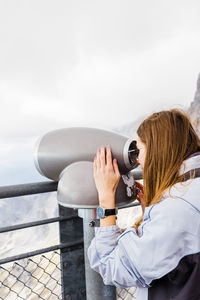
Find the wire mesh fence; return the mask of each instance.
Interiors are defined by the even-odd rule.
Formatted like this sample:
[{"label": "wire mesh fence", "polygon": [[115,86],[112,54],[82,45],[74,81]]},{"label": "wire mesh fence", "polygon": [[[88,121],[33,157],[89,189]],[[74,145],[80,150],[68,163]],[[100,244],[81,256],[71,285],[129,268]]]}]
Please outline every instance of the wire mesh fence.
[{"label": "wire mesh fence", "polygon": [[134,287],[130,287],[132,288],[121,289],[117,288],[116,290],[117,298],[116,296],[117,300],[132,300],[136,299],[136,288]]},{"label": "wire mesh fence", "polygon": [[56,250],[51,252],[29,258],[22,259],[13,263],[8,263],[0,266],[0,299],[7,300],[50,300],[55,300],[62,299],[61,282],[60,257],[60,251]]},{"label": "wire mesh fence", "polygon": [[[0,299],[7,300],[62,300],[61,272],[60,263],[60,250],[54,251],[19,260],[11,263],[0,265]],[[116,294],[117,294],[116,299],[119,300],[130,300],[135,299],[135,288],[119,289],[117,287]]]}]

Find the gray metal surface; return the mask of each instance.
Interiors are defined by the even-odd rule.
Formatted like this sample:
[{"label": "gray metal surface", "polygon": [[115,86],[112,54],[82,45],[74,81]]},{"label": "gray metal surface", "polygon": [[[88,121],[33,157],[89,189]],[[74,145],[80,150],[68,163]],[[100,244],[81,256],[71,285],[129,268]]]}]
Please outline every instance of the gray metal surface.
[{"label": "gray metal surface", "polygon": [[7,198],[17,197],[22,196],[36,194],[51,192],[56,191],[57,189],[58,183],[54,181],[44,181],[46,182],[41,182],[22,184],[6,186],[1,186],[0,189],[0,199]]},{"label": "gray metal surface", "polygon": [[133,147],[132,140],[125,136],[113,132],[100,129],[83,127],[72,127],[70,128],[61,129],[49,132],[40,139],[37,144],[35,158],[35,165],[39,172],[48,178],[58,181],[61,173],[65,167],[75,162],[82,161],[93,161],[97,151],[102,145],[106,146],[109,145],[111,146],[113,158],[117,158],[119,167],[121,173],[124,174],[136,167],[135,162],[130,161],[128,150]]},{"label": "gray metal surface", "polygon": [[36,250],[34,251],[28,252],[21,254],[13,256],[0,259],[0,265],[10,262],[26,258],[40,254],[41,254],[64,248],[66,252],[66,249],[71,252],[71,249],[82,247],[83,247],[83,240],[82,238],[73,242],[65,243],[64,243],[57,245],[52,246],[41,249]]},{"label": "gray metal surface", "polygon": [[33,226],[38,226],[46,224],[54,223],[55,222],[59,222],[63,221],[70,220],[73,218],[77,218],[79,216],[75,215],[73,216],[63,217],[58,217],[45,219],[37,221],[36,221],[25,223],[14,225],[4,227],[0,228],[0,233],[3,233],[18,230],[26,228],[35,227]]},{"label": "gray metal surface", "polygon": [[90,227],[89,224],[92,220],[93,219],[83,219],[84,235],[84,247],[85,265],[86,285],[87,300],[116,300],[116,288],[113,286],[108,286],[104,285],[103,281],[100,275],[96,272],[91,269],[90,266],[88,258],[87,253],[88,248],[95,234],[94,229],[94,227]]},{"label": "gray metal surface", "polygon": [[[45,181],[43,182],[39,182],[22,184],[5,186],[0,186],[0,199],[7,198],[17,197],[22,196],[34,194],[46,193],[50,192],[57,191],[58,182],[52,181]],[[131,172],[133,175],[135,180],[143,179],[142,178],[142,171],[137,168],[137,169],[132,170]]]},{"label": "gray metal surface", "polygon": [[[73,300],[82,300],[86,299],[85,277],[84,258],[84,253],[83,244],[80,244],[78,247],[70,248],[70,252],[66,247],[66,249],[62,248],[60,253],[61,263],[61,277],[63,290],[62,293],[62,299],[64,300],[68,299]],[[60,227],[60,242],[62,243],[69,242],[74,243],[75,241],[83,239],[83,221],[80,217],[75,219],[68,220],[59,223]],[[59,205],[59,213],[60,217],[64,217],[72,215],[74,212],[74,210],[70,208],[66,208]]]},{"label": "gray metal surface", "polygon": [[82,218],[91,219],[97,219],[97,216],[96,209],[78,209],[78,216]]},{"label": "gray metal surface", "polygon": [[[60,179],[58,185],[58,191],[57,195],[58,203],[65,207],[80,208],[96,208],[99,202],[98,195],[93,175],[93,163],[87,161],[81,162],[76,162],[65,168],[61,174]],[[134,178],[132,173],[125,175],[121,176],[118,186],[117,186],[115,198],[116,206],[124,205],[129,203],[136,199],[136,191],[134,183]]]}]

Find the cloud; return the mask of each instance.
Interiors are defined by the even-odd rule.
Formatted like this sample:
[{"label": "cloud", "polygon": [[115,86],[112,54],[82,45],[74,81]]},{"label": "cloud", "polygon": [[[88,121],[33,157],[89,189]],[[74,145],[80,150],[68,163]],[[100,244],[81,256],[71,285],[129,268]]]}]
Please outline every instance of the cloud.
[{"label": "cloud", "polygon": [[149,115],[152,111],[174,107],[188,107],[193,99],[200,62],[200,21],[198,13],[200,8],[200,1],[161,1],[141,2],[129,0],[123,1],[97,1],[89,0],[59,1],[55,6],[55,1],[17,1],[0,1],[0,37],[1,41],[0,52],[0,131],[1,161],[10,160],[30,165],[33,146],[37,138],[49,131],[63,127],[78,126],[85,126],[111,129],[132,122],[142,115]]},{"label": "cloud", "polygon": [[179,105],[188,106],[192,100],[195,89],[196,79],[198,73],[200,44],[195,34],[188,33],[184,35],[180,34],[159,42],[136,56],[132,54],[118,57],[102,56],[94,56],[89,58],[86,54],[82,54],[80,61],[71,71],[70,76],[60,76],[55,84],[57,88],[57,96],[48,97],[49,90],[47,94],[37,88],[31,92],[27,86],[23,87],[23,79],[20,84],[13,81],[7,81],[0,87],[1,99],[1,125],[0,132],[2,137],[11,136],[38,136],[47,131],[61,127],[76,126],[92,126],[110,128],[132,121],[141,115],[163,107],[169,107],[173,105]]}]

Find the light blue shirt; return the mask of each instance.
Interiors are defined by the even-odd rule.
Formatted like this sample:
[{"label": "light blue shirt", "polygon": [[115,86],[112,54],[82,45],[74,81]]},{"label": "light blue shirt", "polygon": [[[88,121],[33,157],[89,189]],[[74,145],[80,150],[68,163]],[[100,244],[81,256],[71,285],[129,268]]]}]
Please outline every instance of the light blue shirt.
[{"label": "light blue shirt", "polygon": [[[171,193],[167,190],[163,197],[162,201],[154,205],[145,208],[143,221],[139,228],[139,235],[137,235],[134,228],[128,228],[122,234],[117,225],[112,226],[100,227],[95,229],[95,237],[92,241],[88,251],[88,256],[91,267],[101,275],[105,285],[113,285],[120,288],[137,286],[137,300],[144,300],[148,299],[148,288],[153,280],[161,278],[175,268],[183,256],[200,252],[200,178],[196,178],[183,183],[179,183],[173,186]],[[191,169],[200,167],[200,156],[194,156],[185,161],[182,171],[186,172]]]}]

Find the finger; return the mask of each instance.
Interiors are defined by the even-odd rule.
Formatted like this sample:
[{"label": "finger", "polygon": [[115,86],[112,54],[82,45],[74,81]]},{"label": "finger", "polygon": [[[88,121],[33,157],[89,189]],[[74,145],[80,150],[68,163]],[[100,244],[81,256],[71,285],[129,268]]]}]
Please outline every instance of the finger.
[{"label": "finger", "polygon": [[100,158],[100,151],[98,148],[96,158],[96,162],[97,170],[100,169],[101,165]]},{"label": "finger", "polygon": [[136,159],[136,163],[139,167],[140,164],[138,158]]},{"label": "finger", "polygon": [[100,158],[101,168],[105,168],[105,147],[102,146],[101,149],[100,154]]},{"label": "finger", "polygon": [[135,180],[135,184],[139,187],[143,187],[143,185],[139,182]]},{"label": "finger", "polygon": [[142,198],[143,196],[143,192],[140,190],[137,194],[138,197]]},{"label": "finger", "polygon": [[113,166],[115,174],[119,177],[121,176],[119,170],[118,166],[117,161],[115,158],[113,161]]},{"label": "finger", "polygon": [[95,156],[93,164],[93,170],[95,174],[97,170],[97,165],[96,156]]},{"label": "finger", "polygon": [[143,190],[143,185],[137,181],[135,181],[136,186],[141,189]]},{"label": "finger", "polygon": [[143,199],[142,195],[139,193],[138,195],[137,193],[137,198],[136,199],[141,203],[142,203],[142,199]]},{"label": "finger", "polygon": [[113,168],[112,161],[112,157],[111,148],[112,147],[108,146],[106,148],[106,156],[107,166],[111,168]]}]

